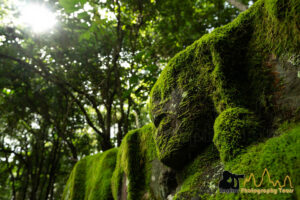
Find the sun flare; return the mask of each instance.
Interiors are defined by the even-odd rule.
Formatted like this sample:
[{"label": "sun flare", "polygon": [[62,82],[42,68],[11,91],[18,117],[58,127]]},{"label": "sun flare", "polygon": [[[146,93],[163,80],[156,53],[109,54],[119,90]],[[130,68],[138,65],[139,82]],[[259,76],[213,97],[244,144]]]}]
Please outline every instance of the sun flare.
[{"label": "sun flare", "polygon": [[20,21],[21,23],[31,27],[34,32],[39,33],[44,32],[52,28],[56,23],[56,18],[54,13],[53,13],[43,6],[35,4],[31,4],[33,5],[27,5],[22,8],[21,9]]}]

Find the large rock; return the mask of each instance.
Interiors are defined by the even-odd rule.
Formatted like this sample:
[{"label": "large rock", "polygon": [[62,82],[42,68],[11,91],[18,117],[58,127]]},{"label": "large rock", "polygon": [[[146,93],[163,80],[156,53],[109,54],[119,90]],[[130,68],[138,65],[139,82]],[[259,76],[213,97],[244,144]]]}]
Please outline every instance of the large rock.
[{"label": "large rock", "polygon": [[[299,56],[300,43],[299,18],[299,0],[260,0],[228,25],[216,29],[211,33],[206,35],[178,54],[171,60],[162,72],[151,93],[150,106],[151,117],[156,127],[154,136],[158,150],[160,161],[173,168],[179,169],[183,167],[187,161],[191,160],[211,143],[214,134],[213,127],[216,117],[225,110],[237,107],[247,109],[257,117],[254,121],[262,120],[264,129],[262,132],[270,132],[271,126],[280,97],[278,95],[282,89],[280,78],[276,72],[276,65],[270,63],[270,58],[274,55],[284,61],[288,60],[290,56]],[[297,70],[292,71],[296,77]],[[253,138],[259,134],[252,134]],[[293,108],[288,111],[293,112]],[[294,86],[298,88],[299,93],[299,86]]]},{"label": "large rock", "polygon": [[[135,146],[137,140],[124,140],[127,147],[131,147],[134,152],[145,156],[135,156],[138,154],[124,154],[119,150],[118,162],[125,162],[129,168],[124,170],[123,166],[120,174],[119,185],[114,196],[114,200],[138,199],[147,200],[189,200],[212,199],[257,199],[259,194],[245,194],[241,193],[235,194],[223,194],[218,192],[218,184],[221,179],[223,171],[226,170],[236,174],[244,174],[248,179],[251,173],[260,178],[265,168],[267,168],[272,177],[272,181],[279,180],[282,185],[286,175],[291,177],[294,192],[289,194],[260,194],[259,199],[296,199],[300,190],[300,181],[297,177],[300,173],[298,168],[300,157],[297,151],[300,135],[300,122],[293,124],[294,123],[283,126],[277,131],[280,136],[261,141],[249,146],[245,147],[244,151],[225,163],[221,162],[218,152],[214,145],[210,145],[199,155],[191,162],[186,163],[182,170],[174,170],[166,166],[157,159],[154,153],[153,145],[142,140],[141,145]],[[130,133],[137,138],[148,138],[150,132],[143,132],[139,129]],[[244,179],[240,179],[240,188],[254,188],[253,183],[244,184]],[[258,189],[273,188],[269,181]],[[146,154],[142,153],[150,145],[148,153],[153,156],[146,158]],[[118,166],[114,172],[113,183],[116,174],[119,171]],[[134,157],[136,164],[128,164]],[[130,176],[130,172],[124,172],[124,171],[132,171]],[[123,161],[120,160],[123,154]],[[113,184],[113,190],[116,185]],[[290,188],[289,184],[286,188]]]}]

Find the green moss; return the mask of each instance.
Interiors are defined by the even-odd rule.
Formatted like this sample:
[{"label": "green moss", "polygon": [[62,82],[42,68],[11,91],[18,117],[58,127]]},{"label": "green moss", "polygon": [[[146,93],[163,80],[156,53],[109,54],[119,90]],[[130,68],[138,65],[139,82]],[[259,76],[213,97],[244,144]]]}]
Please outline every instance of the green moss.
[{"label": "green moss", "polygon": [[158,80],[152,89],[149,107],[151,118],[157,128],[154,135],[161,161],[174,168],[183,167],[175,165],[184,154],[191,158],[196,155],[199,148],[192,148],[189,143],[195,137],[199,138],[196,146],[205,147],[209,145],[213,136],[212,126],[217,115],[228,108],[235,107],[245,108],[256,114],[260,118],[265,119],[263,124],[267,129],[272,120],[276,96],[278,89],[275,84],[276,78],[267,63],[270,56],[274,54],[279,57],[283,54],[299,54],[300,45],[299,14],[299,0],[262,0],[257,2],[246,11],[242,13],[232,22],[215,30],[209,34],[205,35],[193,44],[172,58],[161,74]]},{"label": "green moss", "polygon": [[214,193],[217,189],[216,185],[217,185],[216,179],[212,181],[213,177],[217,177],[218,173],[222,170],[222,165],[220,165],[218,153],[217,149],[212,144],[201,154],[195,158],[195,160],[186,166],[182,171],[178,172],[178,178],[181,183],[180,189],[174,197],[174,200],[181,199],[191,199],[201,193]]},{"label": "green moss", "polygon": [[242,108],[229,108],[221,113],[217,118],[214,125],[214,136],[213,141],[220,153],[221,160],[224,161],[230,160],[240,153],[240,151],[250,144],[258,138],[258,132],[260,131],[259,124],[256,119],[254,113],[246,109]]},{"label": "green moss", "polygon": [[[285,133],[284,133],[277,137],[272,138],[264,142],[248,147],[246,153],[238,155],[237,157],[225,165],[225,169],[233,173],[240,174],[245,174],[247,179],[252,172],[257,179],[256,182],[259,183],[264,169],[267,168],[272,180],[279,180],[281,184],[287,175],[291,178],[293,187],[296,191],[291,194],[260,194],[259,199],[295,199],[299,198],[300,180],[298,179],[300,172],[299,168],[300,160],[299,153],[300,123],[297,126]],[[258,195],[256,194],[218,194],[212,197],[212,199],[257,199]],[[241,188],[256,188],[253,184],[253,182],[248,183],[244,186],[244,179],[242,179]],[[260,188],[275,188],[267,181],[265,180]],[[267,177],[264,178],[268,180]],[[288,184],[287,188],[289,188]]]},{"label": "green moss", "polygon": [[77,162],[73,169],[67,182],[67,184],[64,190],[62,198],[64,200],[76,200],[74,199],[83,200],[85,197],[85,190],[86,170],[86,159],[82,159],[81,161]]},{"label": "green moss", "polygon": [[127,200],[133,200],[140,199],[148,192],[150,183],[151,173],[151,161],[158,156],[156,154],[156,148],[152,137],[153,125],[149,124],[139,129],[134,130],[127,133],[123,140],[117,157],[117,161],[116,168],[113,174],[112,182],[112,186],[113,196],[115,200],[118,200],[122,192],[122,183],[127,182],[123,179],[128,178],[127,193]]},{"label": "green moss", "polygon": [[111,179],[113,171],[115,167],[117,153],[119,149],[112,149],[92,156],[88,156],[80,160],[74,167],[73,171],[72,171],[63,194],[63,198],[61,199],[68,200],[109,200],[113,199],[111,189]]},{"label": "green moss", "polygon": [[[213,149],[208,148],[203,154],[198,157],[182,171],[184,181],[180,189],[176,194],[174,199],[189,200],[198,197],[201,199],[218,199],[222,200],[241,199],[276,199],[280,200],[287,199],[296,199],[300,197],[300,180],[298,179],[300,172],[299,166],[300,162],[300,157],[298,152],[300,151],[299,141],[300,135],[300,123],[296,124],[298,125],[292,124],[289,128],[285,128],[286,132],[282,132],[280,136],[268,139],[266,141],[246,147],[245,151],[244,151],[228,162],[225,163],[224,169],[213,152]],[[271,180],[279,180],[281,185],[287,175],[291,178],[293,188],[295,191],[291,194],[279,194],[243,194],[240,192],[236,194],[232,193],[218,193],[218,182],[220,181],[223,170],[226,170],[236,174],[244,174],[247,179],[252,172],[256,178],[256,184],[260,183],[262,174],[265,168],[267,168],[271,178]],[[244,185],[245,179],[240,179],[240,188],[256,188],[252,181]],[[265,176],[261,189],[274,188],[269,182],[267,176]],[[290,188],[288,181],[286,188]]]},{"label": "green moss", "polygon": [[300,8],[299,7],[299,2],[292,0],[266,0],[266,8],[271,17],[278,20],[290,19],[296,14],[298,14]]}]

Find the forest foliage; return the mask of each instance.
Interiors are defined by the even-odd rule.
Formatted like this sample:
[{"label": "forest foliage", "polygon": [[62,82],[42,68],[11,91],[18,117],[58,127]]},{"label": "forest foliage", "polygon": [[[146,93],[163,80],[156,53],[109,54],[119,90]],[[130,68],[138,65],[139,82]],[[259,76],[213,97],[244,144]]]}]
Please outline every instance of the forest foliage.
[{"label": "forest foliage", "polygon": [[[111,0],[104,1],[70,0],[27,1],[27,3],[41,3],[56,14],[57,25],[53,29],[43,33],[34,33],[29,26],[15,25],[14,21],[21,15],[18,9],[11,0],[4,0],[0,5],[0,161],[0,199],[59,199],[72,167],[83,156],[110,149],[119,145],[128,131],[139,128],[148,123],[147,102],[150,90],[169,58],[192,43],[206,33],[233,20],[239,14],[239,10],[224,0]],[[244,0],[240,2],[249,5],[249,0]]]}]

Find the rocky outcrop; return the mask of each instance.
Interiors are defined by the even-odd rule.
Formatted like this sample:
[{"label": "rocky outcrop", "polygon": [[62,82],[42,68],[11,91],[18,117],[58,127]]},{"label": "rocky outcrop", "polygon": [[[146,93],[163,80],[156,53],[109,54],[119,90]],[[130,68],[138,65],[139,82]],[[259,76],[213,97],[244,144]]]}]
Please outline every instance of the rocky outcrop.
[{"label": "rocky outcrop", "polygon": [[[216,29],[211,33],[204,36],[169,61],[152,90],[149,107],[152,123],[126,134],[116,156],[116,165],[105,166],[104,160],[96,166],[104,172],[110,167],[107,173],[111,175],[111,189],[114,200],[163,199],[257,199],[257,194],[235,193],[220,193],[218,185],[224,170],[234,173],[260,177],[266,167],[274,180],[283,180],[287,175],[292,179],[289,189],[294,189],[293,193],[271,194],[260,194],[259,199],[294,199],[300,196],[299,168],[299,155],[297,151],[300,133],[300,87],[298,74],[300,70],[299,54],[300,48],[300,2],[296,0],[260,0],[231,23]],[[64,199],[89,199],[89,190],[77,180],[89,180],[84,169],[97,167],[86,165],[84,159],[75,166],[66,187]],[[239,185],[244,189],[256,187],[251,182]],[[269,183],[261,184],[262,188],[272,187]],[[97,191],[103,192],[109,190],[99,187]],[[79,189],[86,192],[75,195]]]},{"label": "rocky outcrop", "polygon": [[[269,62],[270,55],[275,54],[283,60],[287,59],[286,55],[299,55],[300,34],[299,29],[299,14],[296,10],[299,6],[299,2],[293,0],[287,1],[274,1],[270,0],[258,2],[228,25],[219,28],[201,38],[185,50],[179,53],[170,61],[161,74],[151,92],[150,111],[156,130],[154,136],[157,145],[160,161],[173,168],[180,169],[185,162],[177,162],[183,158],[187,161],[191,160],[202,150],[210,144],[214,135],[213,127],[217,116],[228,109],[240,108],[245,109],[254,114],[253,122],[246,121],[240,123],[250,123],[255,124],[256,121],[262,121],[263,131],[268,132],[272,123],[282,86],[276,71],[276,66]],[[251,134],[253,139],[260,134]],[[245,133],[248,137],[251,133]],[[281,9],[276,9],[280,5]],[[192,145],[190,141],[194,141]]]}]

